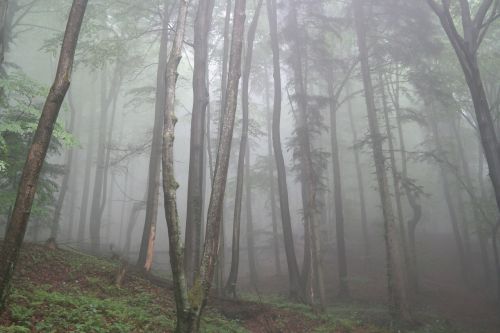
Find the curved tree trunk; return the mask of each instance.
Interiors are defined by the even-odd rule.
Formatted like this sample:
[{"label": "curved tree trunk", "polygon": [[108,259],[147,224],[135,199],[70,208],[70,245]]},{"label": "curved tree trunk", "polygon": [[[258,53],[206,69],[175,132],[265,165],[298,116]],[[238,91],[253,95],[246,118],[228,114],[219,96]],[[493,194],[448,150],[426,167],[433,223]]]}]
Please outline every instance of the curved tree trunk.
[{"label": "curved tree trunk", "polygon": [[17,262],[18,256],[26,230],[37,186],[39,175],[47,153],[55,122],[67,91],[70,85],[70,80],[76,47],[88,0],[74,0],[69,15],[62,45],[55,79],[45,102],[38,125],[33,138],[23,170],[14,207],[5,235],[0,256],[0,309],[3,310],[9,291],[10,282]]},{"label": "curved tree trunk", "polygon": [[282,99],[281,84],[280,56],[278,36],[277,19],[277,7],[276,0],[266,0],[268,17],[270,29],[270,35],[273,58],[274,96],[272,131],[272,141],[276,164],[278,183],[278,187],[285,251],[287,261],[289,280],[289,288],[291,299],[303,299],[304,292],[300,277],[299,269],[295,252],[292,226],[291,221],[285,165],[282,148],[280,127],[281,121],[281,103]]},{"label": "curved tree trunk", "polygon": [[260,0],[255,11],[252,21],[249,27],[247,38],[247,45],[243,72],[242,81],[242,109],[243,113],[242,126],[242,132],[241,136],[237,170],[237,178],[233,224],[232,253],[230,273],[226,285],[225,290],[226,294],[231,294],[236,298],[236,285],[237,281],[239,264],[241,217],[241,212],[243,192],[244,177],[245,157],[247,151],[248,139],[249,115],[249,84],[251,71],[253,51],[253,44],[255,37],[260,11],[262,4],[262,0]]}]

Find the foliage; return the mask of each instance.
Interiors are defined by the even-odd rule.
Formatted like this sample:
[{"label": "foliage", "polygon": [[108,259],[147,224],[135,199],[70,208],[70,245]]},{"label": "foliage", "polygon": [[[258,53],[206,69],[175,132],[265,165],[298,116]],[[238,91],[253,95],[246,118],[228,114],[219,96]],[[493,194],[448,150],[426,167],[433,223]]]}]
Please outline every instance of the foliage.
[{"label": "foliage", "polygon": [[[14,202],[17,188],[17,183],[21,173],[32,137],[37,126],[44,100],[48,89],[35,82],[21,72],[16,72],[0,78],[0,89],[2,93],[1,103],[0,126],[0,215],[7,215]],[[47,162],[42,171],[32,214],[35,219],[44,217],[48,214],[54,201],[54,194],[57,190],[56,178],[61,172],[61,167]],[[75,140],[72,135],[65,130],[63,125],[59,120],[54,129],[54,135],[50,145],[48,155],[54,155],[59,154],[64,146],[69,147],[76,144]]]}]

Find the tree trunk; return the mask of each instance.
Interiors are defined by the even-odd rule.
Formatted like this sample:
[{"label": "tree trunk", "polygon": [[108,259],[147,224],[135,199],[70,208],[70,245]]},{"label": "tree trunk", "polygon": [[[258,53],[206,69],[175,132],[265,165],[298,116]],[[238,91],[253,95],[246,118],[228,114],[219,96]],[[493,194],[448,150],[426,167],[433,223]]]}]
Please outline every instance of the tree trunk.
[{"label": "tree trunk", "polygon": [[94,132],[94,120],[93,113],[95,106],[95,101],[93,96],[90,101],[89,112],[90,117],[89,118],[90,120],[88,124],[89,128],[87,130],[88,135],[87,142],[87,149],[85,164],[85,169],[83,181],[83,188],[81,204],[77,234],[77,238],[78,246],[82,247],[85,240],[85,226],[87,221],[87,217],[89,198],[90,189],[91,181],[91,173],[93,157],[93,153],[95,144],[95,140],[96,136]]},{"label": "tree trunk", "polygon": [[[483,281],[488,284],[491,276],[491,272],[488,253],[484,238],[484,231],[482,230],[481,223],[482,218],[479,213],[479,207],[477,207],[478,200],[476,196],[473,183],[468,161],[466,157],[461,135],[458,126],[460,125],[453,121],[452,122],[452,127],[457,145],[459,158],[462,166],[461,168],[463,173],[465,186],[469,189],[465,190],[471,198],[471,201],[473,205],[473,215],[475,223],[476,232],[477,232],[480,245],[481,262],[483,270]],[[465,221],[466,226],[464,232],[468,232],[467,221]]]},{"label": "tree trunk", "polygon": [[281,276],[280,246],[278,227],[278,222],[276,202],[276,194],[273,157],[272,134],[272,114],[270,104],[270,89],[269,85],[267,68],[266,66],[265,81],[266,111],[267,139],[268,168],[269,188],[269,201],[271,212],[273,239],[273,244],[276,272],[277,276]]},{"label": "tree trunk", "polygon": [[384,220],[385,241],[387,260],[388,289],[389,291],[391,315],[396,318],[406,321],[411,320],[411,316],[408,301],[404,275],[404,261],[401,251],[401,247],[398,230],[394,216],[385,165],[385,158],[382,147],[382,139],[377,118],[372,81],[370,74],[370,69],[365,22],[366,22],[362,0],[353,0],[354,12],[354,16],[361,66],[370,134],[380,197],[381,201]]},{"label": "tree trunk", "polygon": [[251,182],[250,159],[250,149],[247,143],[246,150],[245,173],[246,192],[245,190],[246,201],[245,205],[246,211],[246,220],[247,226],[246,230],[247,242],[248,259],[249,263],[250,281],[256,290],[258,290],[259,280],[256,266],[255,251],[254,229],[253,225],[252,202],[252,186]]},{"label": "tree trunk", "polygon": [[[49,241],[55,244],[58,236],[60,225],[60,219],[63,206],[65,200],[68,187],[70,180],[70,175],[74,153],[74,149],[70,147],[67,151],[67,155],[64,170],[64,174],[60,189],[58,198],[56,203],[54,215],[51,227],[51,231]],[[68,132],[74,134],[75,114],[75,109],[71,97],[71,92],[68,97],[69,97],[70,111],[71,112],[68,127]]]},{"label": "tree trunk", "polygon": [[145,220],[137,266],[142,268],[146,271],[150,271],[153,258],[154,240],[158,214],[160,177],[161,159],[161,145],[163,125],[163,116],[165,105],[165,70],[168,54],[168,44],[170,11],[168,7],[168,1],[164,1],[164,6],[162,28],[156,81],[155,104],[155,110],[151,150],[149,162],[147,195]]},{"label": "tree trunk", "polygon": [[7,48],[8,41],[7,30],[6,32],[7,20],[7,16],[9,1],[7,0],[0,0],[0,66],[2,66],[4,62],[4,55]]},{"label": "tree trunk", "polygon": [[[371,249],[369,237],[368,232],[368,228],[366,206],[366,202],[365,195],[363,174],[360,160],[359,151],[355,146],[353,150],[355,160],[356,178],[358,187],[361,218],[362,236],[363,234],[364,261],[367,268],[369,267],[369,258],[371,255]],[[350,98],[348,101],[348,112],[351,131],[353,138],[353,144],[356,145],[358,141],[357,135],[357,131],[355,125],[352,112],[352,104]]]},{"label": "tree trunk", "polygon": [[[229,54],[230,40],[230,25],[232,4],[232,0],[227,0],[226,4],[224,30],[224,42],[222,59],[221,82],[221,90],[218,135],[217,146],[219,145],[222,132],[222,128],[226,101],[226,95]],[[219,256],[216,265],[217,265],[216,284],[218,295],[222,297],[224,293],[225,273],[225,242],[224,219],[224,215],[222,212],[221,216],[220,229],[220,233],[219,237],[220,241],[220,247]],[[212,187],[214,178],[215,172],[214,170],[212,173]]]},{"label": "tree trunk", "polygon": [[[392,177],[394,190],[394,195],[396,206],[397,216],[399,224],[399,229],[404,261],[405,263],[404,267],[407,268],[409,259],[408,258],[407,231],[404,219],[401,197],[401,181],[396,162],[395,149],[393,140],[391,122],[389,116],[389,109],[386,92],[386,82],[385,82],[382,74],[379,74],[380,88],[382,100],[382,106],[386,130],[389,153],[390,168],[392,173]],[[406,278],[408,278],[407,270],[406,273]]]},{"label": "tree trunk", "polygon": [[334,186],[334,200],[335,212],[336,232],[337,252],[339,283],[339,296],[346,299],[349,295],[347,261],[346,254],[344,228],[344,222],[341,175],[340,162],[337,133],[337,113],[338,109],[333,82],[333,78],[330,74],[328,77],[328,88],[330,111],[330,127],[332,163]]},{"label": "tree trunk", "polygon": [[208,48],[209,34],[211,26],[214,0],[208,0],[199,2],[194,27],[194,61],[193,84],[193,103],[191,123],[190,152],[188,185],[186,226],[185,237],[185,268],[188,286],[192,286],[194,282],[200,262],[201,248],[201,241],[204,199],[203,185],[205,170],[204,152],[205,142],[206,111],[209,100],[209,93],[207,83],[208,55]]},{"label": "tree trunk", "polygon": [[294,78],[295,92],[297,99],[298,109],[296,113],[296,130],[299,148],[300,169],[303,201],[303,209],[306,239],[310,242],[306,246],[305,260],[308,256],[308,261],[304,265],[306,274],[304,280],[309,279],[308,295],[309,301],[313,309],[322,309],[324,305],[323,292],[321,289],[321,281],[320,252],[317,234],[316,210],[317,180],[314,174],[310,138],[306,81],[304,80],[302,52],[302,45],[303,41],[300,37],[297,14],[297,9],[298,3],[294,0],[290,0],[290,25],[294,32],[294,38],[292,48],[293,56],[291,60]]},{"label": "tree trunk", "polygon": [[418,193],[412,190],[408,181],[407,162],[407,156],[405,144],[399,99],[400,99],[399,74],[398,70],[396,70],[396,81],[391,95],[396,117],[401,158],[401,174],[402,186],[405,192],[409,204],[412,209],[412,216],[408,223],[408,255],[407,262],[408,278],[411,290],[418,294],[419,288],[419,276],[416,247],[416,227],[422,216],[422,208],[420,202]]},{"label": "tree trunk", "polygon": [[278,189],[283,232],[289,279],[289,288],[291,299],[303,299],[304,295],[294,246],[293,232],[291,222],[285,165],[282,148],[280,127],[281,119],[281,103],[282,99],[281,84],[280,56],[278,36],[277,19],[277,7],[276,0],[266,0],[268,17],[270,30],[270,35],[273,58],[274,98],[272,130],[272,141],[276,164],[278,183]]},{"label": "tree trunk", "polygon": [[255,11],[252,21],[249,27],[247,38],[247,45],[242,78],[242,130],[239,153],[237,171],[237,178],[233,224],[232,253],[230,274],[227,281],[225,290],[226,294],[232,294],[236,299],[236,286],[238,275],[240,246],[241,214],[242,200],[243,194],[244,176],[245,158],[248,142],[249,112],[249,83],[251,71],[253,51],[253,45],[259,17],[262,4],[262,0],[260,0]]},{"label": "tree trunk", "polygon": [[[459,227],[458,220],[451,192],[449,181],[445,167],[444,167],[441,162],[439,164],[442,182],[443,182],[443,189],[448,210],[453,233],[455,240],[460,263],[461,277],[465,284],[469,286],[469,279],[463,243]],[[432,108],[432,106],[427,106],[433,110],[428,110],[430,116],[431,116],[429,121],[434,140],[437,150],[440,154],[444,153],[438,128],[436,121],[435,112]]]},{"label": "tree trunk", "polygon": [[40,172],[47,153],[55,122],[69,86],[75,51],[87,3],[87,0],[74,0],[69,15],[60,54],[58,66],[54,82],[50,90],[44,105],[38,125],[33,138],[23,170],[13,211],[6,231],[0,256],[0,310],[4,309],[9,290],[10,283],[16,264],[27,226]]},{"label": "tree trunk", "polygon": [[478,60],[478,50],[489,26],[493,23],[496,13],[487,15],[493,3],[493,10],[497,10],[497,1],[484,0],[479,3],[476,15],[472,18],[469,6],[460,6],[460,12],[462,19],[462,26],[463,36],[460,35],[450,12],[450,4],[446,2],[439,6],[434,0],[427,0],[427,1],[440,20],[441,24],[447,35],[461,66],[472,100],[476,117],[478,129],[484,153],[489,169],[489,174],[495,194],[497,208],[500,212],[500,150],[494,123],[481,75]]},{"label": "tree trunk", "polygon": [[101,72],[101,112],[99,124],[97,158],[93,192],[89,227],[91,246],[92,251],[98,253],[100,249],[101,221],[103,209],[104,195],[105,180],[107,168],[106,157],[106,132],[108,129],[108,112],[115,95],[118,91],[119,73],[118,66],[115,70],[112,81],[112,85],[108,94],[107,83],[107,71]]}]

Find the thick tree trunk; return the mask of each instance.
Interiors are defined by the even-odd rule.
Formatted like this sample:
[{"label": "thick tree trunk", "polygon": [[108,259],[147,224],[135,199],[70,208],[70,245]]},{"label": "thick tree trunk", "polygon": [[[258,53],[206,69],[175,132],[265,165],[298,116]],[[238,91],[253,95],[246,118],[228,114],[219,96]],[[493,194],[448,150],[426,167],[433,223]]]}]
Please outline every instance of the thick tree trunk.
[{"label": "thick tree trunk", "polygon": [[294,245],[293,232],[291,222],[286,173],[285,165],[282,148],[280,127],[281,119],[281,103],[282,99],[281,84],[280,56],[278,36],[277,19],[277,7],[276,0],[266,0],[268,17],[270,29],[271,46],[273,55],[274,98],[272,132],[272,137],[273,147],[276,163],[278,182],[278,189],[283,232],[289,279],[289,288],[291,299],[303,299],[304,293],[301,281]]},{"label": "thick tree trunk", "polygon": [[164,1],[164,6],[162,28],[156,81],[155,104],[155,110],[152,141],[148,173],[148,181],[145,220],[137,266],[142,268],[146,271],[150,271],[153,258],[154,242],[158,213],[161,160],[161,145],[163,125],[163,115],[165,107],[165,81],[166,65],[168,54],[168,44],[170,11],[168,7],[168,1]]},{"label": "thick tree trunk", "polygon": [[340,162],[337,133],[337,113],[338,109],[335,94],[333,82],[333,77],[329,76],[327,81],[329,98],[330,112],[330,135],[332,159],[332,163],[334,186],[334,199],[335,213],[336,235],[339,284],[339,296],[344,298],[349,296],[348,277],[346,251],[344,229],[344,220],[343,207],[342,188]]},{"label": "thick tree trunk", "polygon": [[236,298],[236,286],[238,275],[239,262],[241,223],[241,215],[244,181],[245,155],[247,155],[249,119],[249,88],[253,51],[253,44],[255,37],[260,11],[262,4],[262,0],[260,0],[255,11],[252,21],[249,27],[247,38],[247,43],[242,80],[242,132],[241,136],[237,170],[237,178],[233,224],[232,250],[231,267],[227,283],[225,289],[226,294],[231,294]]},{"label": "thick tree trunk", "polygon": [[5,304],[9,291],[10,282],[14,271],[27,226],[40,172],[47,153],[55,122],[67,91],[70,85],[70,80],[73,64],[75,51],[83,19],[87,4],[87,0],[74,0],[69,15],[62,45],[55,79],[45,102],[37,128],[34,135],[23,170],[15,203],[2,246],[2,251],[0,255],[0,309],[4,309]]},{"label": "thick tree trunk", "polygon": [[379,191],[381,201],[384,220],[385,238],[387,261],[387,272],[391,314],[396,318],[407,321],[411,320],[411,316],[405,283],[404,270],[404,260],[401,251],[401,247],[397,225],[394,216],[393,207],[390,198],[390,193],[382,145],[382,137],[380,133],[376,112],[372,80],[370,74],[370,69],[365,22],[366,22],[362,0],[353,0],[354,16],[361,66],[367,111],[371,140]]},{"label": "thick tree trunk", "polygon": [[206,115],[206,111],[209,101],[209,93],[207,83],[208,55],[208,48],[209,34],[211,26],[214,0],[208,0],[199,2],[194,27],[194,61],[193,84],[193,103],[191,123],[190,152],[187,203],[187,209],[185,239],[185,268],[188,285],[192,286],[198,271],[201,253],[201,239],[203,220],[204,195],[203,186],[205,171],[205,163],[204,159]]}]

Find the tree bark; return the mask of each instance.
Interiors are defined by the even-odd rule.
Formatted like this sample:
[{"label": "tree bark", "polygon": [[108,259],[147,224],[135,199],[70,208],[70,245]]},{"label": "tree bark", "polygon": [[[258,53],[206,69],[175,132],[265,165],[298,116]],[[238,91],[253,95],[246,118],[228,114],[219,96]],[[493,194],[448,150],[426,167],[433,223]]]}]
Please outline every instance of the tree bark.
[{"label": "tree bark", "polygon": [[277,23],[277,5],[276,0],[266,0],[268,17],[270,32],[271,45],[273,56],[274,97],[272,129],[272,140],[277,172],[278,184],[278,189],[282,224],[289,279],[289,291],[292,299],[303,299],[304,293],[301,281],[294,245],[293,233],[291,221],[287,183],[286,171],[281,142],[281,134],[280,130],[281,116],[281,103],[282,101],[281,82],[280,56]]},{"label": "tree bark", "polygon": [[139,255],[137,265],[146,271],[150,271],[153,258],[154,240],[158,215],[159,195],[161,160],[161,145],[163,126],[163,115],[165,107],[165,81],[166,65],[168,54],[168,45],[170,13],[167,0],[164,4],[162,28],[156,81],[155,104],[155,111],[152,141],[148,173],[148,181],[146,205],[146,214]]},{"label": "tree bark", "polygon": [[33,138],[23,170],[14,207],[6,232],[0,256],[0,310],[4,309],[9,290],[10,283],[16,264],[27,226],[40,172],[47,153],[55,122],[67,91],[70,85],[70,80],[73,64],[75,51],[81,27],[87,4],[87,0],[74,0],[69,15],[62,45],[55,79],[45,102],[38,125]]},{"label": "tree bark", "polygon": [[207,83],[208,55],[208,46],[209,36],[212,20],[212,14],[215,0],[199,1],[194,27],[194,61],[193,84],[193,103],[191,123],[190,152],[187,203],[187,209],[185,239],[185,268],[188,285],[192,286],[196,277],[200,261],[202,240],[201,239],[203,220],[204,195],[203,186],[205,171],[204,150],[205,142],[206,111],[209,101],[209,93]]},{"label": "tree bark", "polygon": [[254,232],[253,222],[252,205],[252,190],[250,164],[250,148],[248,143],[246,147],[245,170],[245,177],[246,189],[245,193],[246,201],[245,205],[246,211],[246,221],[247,229],[246,227],[247,244],[248,258],[249,264],[250,282],[258,292],[259,280],[257,271],[256,260]]},{"label": "tree bark", "polygon": [[388,181],[385,164],[385,158],[382,147],[382,139],[377,118],[372,80],[370,73],[370,69],[365,22],[366,22],[362,0],[353,0],[354,18],[356,29],[357,41],[360,57],[362,75],[371,141],[380,197],[381,201],[384,220],[385,241],[387,260],[387,273],[391,315],[399,320],[410,321],[411,317],[404,277],[404,264],[398,230],[394,216],[393,208],[390,198],[390,194]]}]

